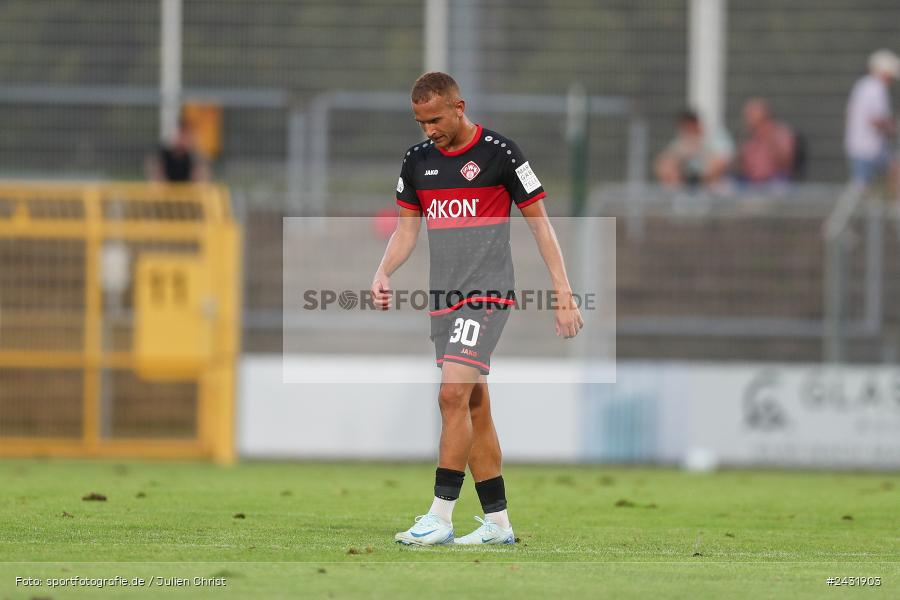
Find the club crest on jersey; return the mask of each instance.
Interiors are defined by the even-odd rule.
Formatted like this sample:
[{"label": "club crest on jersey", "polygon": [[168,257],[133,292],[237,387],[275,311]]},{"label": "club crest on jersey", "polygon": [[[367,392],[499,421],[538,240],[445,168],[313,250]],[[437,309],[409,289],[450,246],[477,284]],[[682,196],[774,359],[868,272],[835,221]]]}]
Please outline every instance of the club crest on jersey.
[{"label": "club crest on jersey", "polygon": [[471,181],[480,173],[480,168],[474,161],[470,161],[464,165],[460,171],[462,175],[466,180]]}]

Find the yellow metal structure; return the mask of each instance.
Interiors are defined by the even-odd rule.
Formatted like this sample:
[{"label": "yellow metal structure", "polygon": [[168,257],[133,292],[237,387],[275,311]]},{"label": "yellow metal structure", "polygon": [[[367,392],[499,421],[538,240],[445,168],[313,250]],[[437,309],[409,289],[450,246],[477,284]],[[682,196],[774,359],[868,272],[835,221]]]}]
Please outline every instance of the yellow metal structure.
[{"label": "yellow metal structure", "polygon": [[239,230],[231,215],[227,189],[214,184],[49,184],[0,181],[0,456],[207,457],[226,464],[234,459],[235,370],[239,347],[241,258]]},{"label": "yellow metal structure", "polygon": [[137,371],[148,379],[179,379],[186,375],[199,374],[210,359],[212,351],[212,298],[201,260],[194,258],[173,257],[165,254],[147,254],[138,259],[136,269],[135,298],[135,315],[136,321],[134,350],[138,359]]}]

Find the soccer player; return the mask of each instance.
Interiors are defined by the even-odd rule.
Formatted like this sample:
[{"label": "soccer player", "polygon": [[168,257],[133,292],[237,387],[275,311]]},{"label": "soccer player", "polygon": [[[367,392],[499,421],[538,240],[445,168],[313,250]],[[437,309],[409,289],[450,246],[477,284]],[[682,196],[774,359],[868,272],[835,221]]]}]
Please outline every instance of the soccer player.
[{"label": "soccer player", "polygon": [[[400,217],[374,278],[371,289],[376,305],[388,309],[391,297],[390,277],[407,259],[415,247],[423,214],[429,235],[431,340],[435,343],[436,363],[442,371],[439,399],[442,427],[432,506],[408,530],[395,534],[399,543],[419,545],[455,544],[513,544],[515,539],[507,512],[507,502],[501,468],[501,450],[491,414],[487,381],[491,357],[513,305],[514,276],[509,242],[511,206],[514,202],[526,219],[549,271],[556,295],[556,335],[571,339],[583,326],[583,319],[573,300],[559,244],[543,205],[544,188],[514,141],[470,121],[465,114],[466,105],[452,76],[432,71],[419,77],[411,90],[412,113],[428,139],[410,148],[403,159],[396,197]],[[452,516],[468,464],[485,516],[474,518],[482,524],[471,534],[454,539]]]}]

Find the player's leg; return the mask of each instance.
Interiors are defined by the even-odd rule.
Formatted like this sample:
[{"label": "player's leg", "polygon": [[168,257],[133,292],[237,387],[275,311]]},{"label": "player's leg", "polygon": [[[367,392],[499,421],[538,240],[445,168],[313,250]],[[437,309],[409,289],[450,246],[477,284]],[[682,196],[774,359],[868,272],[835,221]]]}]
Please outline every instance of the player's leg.
[{"label": "player's leg", "polygon": [[472,446],[469,457],[469,468],[476,482],[483,481],[497,477],[501,472],[502,453],[491,413],[489,392],[486,379],[483,375],[474,387],[469,402],[469,410],[472,424],[473,436]]},{"label": "player's leg", "polygon": [[407,531],[396,534],[395,539],[399,542],[407,544],[428,545],[449,543],[453,541],[452,512],[461,490],[472,443],[472,425],[468,405],[472,390],[479,378],[478,368],[445,360],[442,366],[442,381],[439,394],[439,403],[442,421],[439,461],[435,474],[434,498],[429,511],[416,519],[416,523]]},{"label": "player's leg", "polygon": [[469,406],[472,393],[481,376],[477,368],[445,360],[443,365],[439,401],[442,423],[439,458],[439,467],[464,472],[468,462],[473,439],[473,426]]},{"label": "player's leg", "polygon": [[443,364],[439,401],[442,423],[438,467],[436,471],[435,495],[430,512],[436,514],[448,522],[452,522],[452,513],[460,493],[473,441],[473,425],[469,410],[469,403],[472,392],[480,376],[479,369],[447,360]]},{"label": "player's leg", "polygon": [[455,540],[457,544],[512,544],[515,539],[508,515],[504,481],[501,472],[502,453],[490,409],[490,396],[486,380],[483,376],[472,392],[469,405],[473,429],[473,441],[469,459],[469,466],[484,513],[484,518],[475,517],[482,524],[474,532]]}]

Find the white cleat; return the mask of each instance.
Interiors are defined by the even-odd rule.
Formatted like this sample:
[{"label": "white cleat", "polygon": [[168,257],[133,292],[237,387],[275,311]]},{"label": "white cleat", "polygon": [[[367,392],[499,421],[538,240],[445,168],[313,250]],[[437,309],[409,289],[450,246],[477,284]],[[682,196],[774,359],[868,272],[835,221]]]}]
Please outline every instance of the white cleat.
[{"label": "white cleat", "polygon": [[436,515],[429,513],[424,515],[416,516],[414,525],[410,529],[396,534],[395,539],[398,543],[409,545],[429,546],[434,545],[451,544],[454,540],[454,532],[452,524],[445,521]]},{"label": "white cleat", "polygon": [[488,518],[483,518],[476,516],[474,518],[482,525],[471,533],[460,538],[455,539],[454,544],[465,545],[509,544],[515,544],[515,536],[512,528],[506,529],[495,523]]}]

